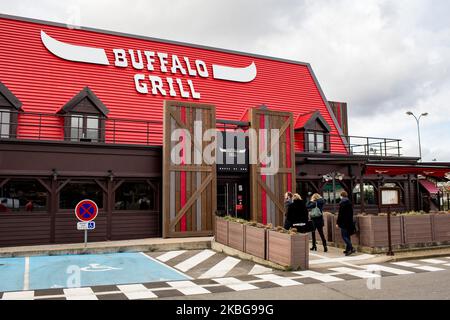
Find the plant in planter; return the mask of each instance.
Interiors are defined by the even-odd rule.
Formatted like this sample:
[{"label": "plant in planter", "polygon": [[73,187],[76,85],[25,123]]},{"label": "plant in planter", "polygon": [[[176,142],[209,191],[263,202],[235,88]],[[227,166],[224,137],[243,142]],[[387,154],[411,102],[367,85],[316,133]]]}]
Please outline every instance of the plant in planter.
[{"label": "plant in planter", "polygon": [[271,261],[289,268],[296,269],[300,268],[303,269],[307,269],[309,265],[309,239],[307,234],[297,233],[295,229],[287,230],[279,226],[278,228],[267,231],[267,260]]},{"label": "plant in planter", "polygon": [[244,251],[245,249],[244,235],[245,235],[245,221],[246,220],[233,218],[231,217],[228,221],[228,246],[240,251]]},{"label": "plant in planter", "polygon": [[[363,215],[358,217],[359,233],[359,239],[360,245],[373,248],[377,247],[380,248],[388,248],[388,239],[387,216],[386,214],[381,214],[377,216],[373,215]],[[391,233],[392,245],[397,246],[403,244],[403,231],[402,227],[401,216],[391,216]]]},{"label": "plant in planter", "polygon": [[215,241],[224,245],[228,245],[228,233],[229,219],[218,217],[216,215],[215,230]]},{"label": "plant in planter", "polygon": [[250,222],[245,225],[245,240],[244,238],[245,246],[245,252],[262,259],[266,259],[266,252],[265,248],[266,242],[266,229],[264,225],[259,223],[254,222]]}]

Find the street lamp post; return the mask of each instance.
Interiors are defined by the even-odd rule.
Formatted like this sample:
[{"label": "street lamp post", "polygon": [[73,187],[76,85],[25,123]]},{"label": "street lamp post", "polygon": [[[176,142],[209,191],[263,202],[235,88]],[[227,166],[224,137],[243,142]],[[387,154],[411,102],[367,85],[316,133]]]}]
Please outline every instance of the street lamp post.
[{"label": "street lamp post", "polygon": [[407,111],[406,114],[409,115],[413,116],[415,118],[417,125],[418,134],[419,152],[420,161],[422,161],[421,140],[420,131],[420,126],[419,122],[421,118],[428,115],[428,113],[423,113],[418,117],[415,116],[411,111]]},{"label": "street lamp post", "polygon": [[338,172],[332,172],[328,174],[323,176],[324,180],[327,182],[331,180],[332,181],[333,197],[333,213],[337,212],[336,211],[336,179],[341,180],[343,179],[343,174],[342,174]]}]

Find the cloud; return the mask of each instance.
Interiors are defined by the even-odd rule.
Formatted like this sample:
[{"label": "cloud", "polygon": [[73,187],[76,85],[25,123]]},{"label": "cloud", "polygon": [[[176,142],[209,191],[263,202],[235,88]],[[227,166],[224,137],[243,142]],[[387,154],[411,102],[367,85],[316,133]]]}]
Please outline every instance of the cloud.
[{"label": "cloud", "polygon": [[448,19],[450,13],[450,2],[445,0],[367,0],[363,1],[343,0],[294,0],[278,1],[274,0],[222,1],[192,0],[153,1],[137,0],[132,2],[119,0],[72,0],[63,2],[54,0],[34,1],[0,1],[0,12],[62,22],[70,21],[73,8],[79,8],[81,24],[87,26],[255,53],[302,61],[310,62],[329,100],[347,101],[349,105],[350,134],[369,136],[383,136],[403,139],[404,155],[417,155],[416,122],[404,113],[409,109],[415,113],[430,112],[429,116],[421,122],[424,160],[450,161],[450,151],[445,142],[450,140],[450,107],[445,106],[450,100],[450,26]]}]

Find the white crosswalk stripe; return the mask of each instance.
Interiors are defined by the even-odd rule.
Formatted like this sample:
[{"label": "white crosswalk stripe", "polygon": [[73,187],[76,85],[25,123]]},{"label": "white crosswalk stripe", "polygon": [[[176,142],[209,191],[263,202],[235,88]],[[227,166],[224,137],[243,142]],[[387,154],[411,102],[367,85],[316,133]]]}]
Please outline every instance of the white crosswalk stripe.
[{"label": "white crosswalk stripe", "polygon": [[370,271],[383,271],[394,274],[399,275],[414,274],[414,272],[401,269],[384,266],[375,264],[371,264],[367,265],[364,265],[365,268]]},{"label": "white crosswalk stripe", "polygon": [[444,264],[448,262],[444,260],[434,259],[424,259],[420,261],[433,264]]},{"label": "white crosswalk stripe", "polygon": [[331,268],[330,270],[341,273],[346,274],[347,274],[361,278],[375,278],[380,277],[380,275],[373,272],[363,271],[363,270],[346,267],[339,267],[335,268]]},{"label": "white crosswalk stripe", "polygon": [[132,300],[141,299],[155,298],[158,297],[143,285],[141,284],[133,284],[131,285],[118,285],[119,290],[126,295],[128,299]]},{"label": "white crosswalk stripe", "polygon": [[236,291],[240,291],[249,290],[259,289],[259,288],[253,285],[240,280],[232,277],[227,277],[229,278],[212,279],[215,281],[220,284],[224,285]]},{"label": "white crosswalk stripe", "polygon": [[163,262],[166,262],[186,252],[186,250],[180,250],[176,251],[170,251],[165,253],[161,255],[156,258],[157,259]]},{"label": "white crosswalk stripe", "polygon": [[413,267],[420,270],[422,270],[432,272],[440,271],[444,271],[446,269],[430,266],[416,266],[418,267]]},{"label": "white crosswalk stripe", "polygon": [[98,298],[90,287],[85,287],[87,288],[74,288],[64,289],[64,293],[66,297],[67,300],[98,300]]},{"label": "white crosswalk stripe", "polygon": [[391,263],[398,266],[409,267],[415,267],[419,266],[418,264],[409,262],[393,262],[395,263]]},{"label": "white crosswalk stripe", "polygon": [[269,281],[283,287],[298,285],[301,285],[302,283],[289,279],[273,274],[264,274],[260,275],[256,275],[258,278]]},{"label": "white crosswalk stripe", "polygon": [[199,264],[216,254],[214,251],[210,250],[204,250],[199,253],[188,259],[176,265],[175,268],[185,272],[189,270]]},{"label": "white crosswalk stripe", "polygon": [[5,292],[3,295],[2,300],[33,300],[34,298],[34,291],[20,291],[18,292]]},{"label": "white crosswalk stripe", "polygon": [[263,274],[272,272],[272,269],[256,264],[255,264],[253,268],[252,268],[248,274],[249,275]]},{"label": "white crosswalk stripe", "polygon": [[391,264],[393,264],[399,266],[407,267],[425,271],[433,272],[440,271],[442,271],[446,269],[430,266],[426,266],[420,265],[416,263],[406,262],[395,262]]},{"label": "white crosswalk stripe", "polygon": [[176,289],[185,295],[206,294],[211,293],[208,290],[198,285],[191,281],[176,281],[174,282],[168,282],[168,284],[172,287]]},{"label": "white crosswalk stripe", "polygon": [[206,272],[199,277],[201,279],[217,277],[222,277],[224,276],[234,268],[241,260],[231,257],[227,257],[215,265]]},{"label": "white crosswalk stripe", "polygon": [[318,272],[307,270],[309,271],[297,271],[292,273],[300,275],[306,277],[307,277],[321,281],[325,283],[330,282],[341,281],[345,281],[342,279],[331,275],[323,274]]}]

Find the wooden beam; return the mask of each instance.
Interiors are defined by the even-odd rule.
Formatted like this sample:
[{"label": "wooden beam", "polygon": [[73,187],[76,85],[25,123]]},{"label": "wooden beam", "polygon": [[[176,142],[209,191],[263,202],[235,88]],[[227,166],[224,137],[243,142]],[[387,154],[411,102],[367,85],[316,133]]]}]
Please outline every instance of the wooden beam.
[{"label": "wooden beam", "polygon": [[60,186],[59,185],[56,191],[58,193],[69,183],[71,182],[71,179],[69,179],[65,180]]},{"label": "wooden beam", "polygon": [[209,174],[205,180],[202,183],[199,189],[196,190],[196,191],[189,199],[183,207],[177,214],[174,219],[174,220],[170,221],[170,229],[172,229],[179,221],[186,212],[193,204],[212,180],[213,176],[212,174]]},{"label": "wooden beam", "polygon": [[268,188],[266,184],[262,181],[261,176],[258,176],[257,181],[262,188],[264,189],[271,199],[281,212],[284,212],[284,206],[280,204],[278,200],[276,195]]}]

